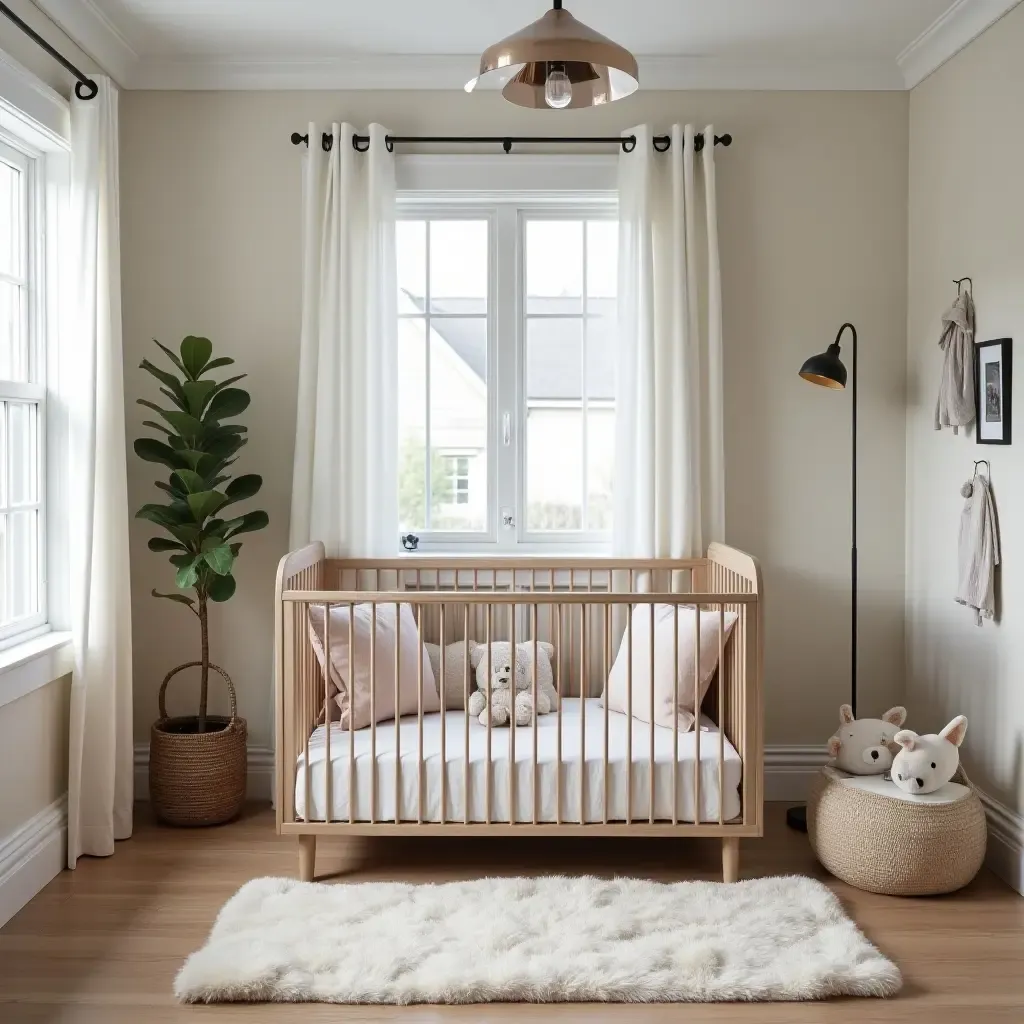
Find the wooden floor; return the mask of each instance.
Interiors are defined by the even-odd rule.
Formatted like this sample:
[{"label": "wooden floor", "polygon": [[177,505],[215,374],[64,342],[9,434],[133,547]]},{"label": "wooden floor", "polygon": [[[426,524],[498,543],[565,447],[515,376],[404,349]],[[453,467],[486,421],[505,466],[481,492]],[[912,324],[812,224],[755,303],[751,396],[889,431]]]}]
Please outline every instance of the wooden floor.
[{"label": "wooden floor", "polygon": [[[242,883],[256,876],[296,874],[296,842],[276,837],[270,811],[253,809],[237,823],[201,832],[155,827],[140,806],[135,836],[107,860],[84,859],[75,873],[63,872],[0,932],[0,1023],[159,1024],[166,1022],[339,1022],[401,1019],[410,1022],[547,1020],[565,1022],[613,1021],[755,1022],[760,1024],[849,1022],[995,1024],[1024,1023],[1024,900],[986,872],[960,894],[930,899],[894,899],[867,894],[832,880],[814,862],[804,837],[786,830],[780,805],[769,805],[766,838],[742,843],[741,877],[799,872],[827,879],[867,936],[899,965],[906,979],[902,994],[894,1000],[845,1000],[814,1004],[468,1006],[395,1008],[307,1005],[184,1007],[174,1004],[171,982],[185,955],[201,945],[219,908]],[[720,844],[710,840],[455,840],[426,839],[319,842],[317,874],[347,880],[431,880],[479,877],[480,873],[529,874],[560,872],[639,875],[662,880],[720,877]]]}]

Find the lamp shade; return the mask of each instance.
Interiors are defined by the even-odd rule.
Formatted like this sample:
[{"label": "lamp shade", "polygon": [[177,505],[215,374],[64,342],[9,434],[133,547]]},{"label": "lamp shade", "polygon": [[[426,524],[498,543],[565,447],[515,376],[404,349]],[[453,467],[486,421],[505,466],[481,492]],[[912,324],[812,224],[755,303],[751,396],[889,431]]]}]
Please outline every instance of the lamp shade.
[{"label": "lamp shade", "polygon": [[529,108],[543,108],[550,105],[545,97],[545,87],[549,73],[557,71],[567,76],[571,87],[571,100],[563,106],[574,108],[602,105],[629,95],[639,87],[637,62],[630,52],[577,20],[555,0],[555,6],[534,23],[488,48],[481,57],[478,75],[465,85],[466,92],[473,91],[482,78],[494,79],[503,86],[503,96],[512,103]]},{"label": "lamp shade", "polygon": [[840,358],[840,347],[838,343],[832,343],[825,352],[811,357],[805,361],[799,373],[802,378],[816,384],[835,389],[845,389],[847,380],[847,370]]}]

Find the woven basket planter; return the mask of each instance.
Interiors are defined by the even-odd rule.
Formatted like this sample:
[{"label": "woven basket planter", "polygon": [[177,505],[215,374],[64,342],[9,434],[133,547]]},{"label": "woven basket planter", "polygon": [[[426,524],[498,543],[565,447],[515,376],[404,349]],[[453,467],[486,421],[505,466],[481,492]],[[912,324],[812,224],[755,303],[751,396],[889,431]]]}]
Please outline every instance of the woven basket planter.
[{"label": "woven basket planter", "polygon": [[230,716],[207,716],[207,725],[217,727],[214,731],[196,732],[198,716],[167,717],[165,701],[166,688],[172,677],[184,669],[200,666],[201,662],[189,662],[177,667],[165,677],[159,692],[160,719],[151,726],[149,780],[151,804],[159,820],[169,825],[192,827],[218,824],[231,820],[240,813],[245,800],[247,765],[246,751],[247,721],[237,717],[236,694],[231,680],[221,668],[212,664],[208,667],[221,675],[227,684],[230,696]]},{"label": "woven basket planter", "polygon": [[948,893],[964,887],[975,877],[984,860],[988,831],[983,807],[977,794],[968,785],[960,798],[945,802],[916,802],[847,785],[830,769],[823,769],[813,783],[808,808],[808,834],[811,846],[823,866],[839,879],[864,890],[888,895],[915,896]]}]

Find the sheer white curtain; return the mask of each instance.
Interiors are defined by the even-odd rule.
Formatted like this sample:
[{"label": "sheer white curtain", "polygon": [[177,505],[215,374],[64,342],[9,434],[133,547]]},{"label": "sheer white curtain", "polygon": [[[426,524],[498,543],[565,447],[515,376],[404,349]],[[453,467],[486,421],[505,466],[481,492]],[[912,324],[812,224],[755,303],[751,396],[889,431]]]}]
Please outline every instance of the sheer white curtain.
[{"label": "sheer white curtain", "polygon": [[75,651],[70,710],[68,866],[74,868],[79,855],[112,855],[115,841],[131,836],[133,792],[132,657],[121,310],[119,231],[118,92],[108,79],[94,75],[100,90],[92,101],[71,100],[71,189],[67,267],[71,286],[59,360],[59,396],[66,406],[68,425],[69,478],[68,483],[70,604]]},{"label": "sheer white curtain", "polygon": [[[615,493],[613,543],[617,555],[643,557],[693,557],[703,554],[709,541],[724,539],[724,484],[721,301],[713,142],[702,149],[703,175],[695,174],[694,127],[673,125],[668,153],[654,152],[650,125],[631,129],[638,139],[634,151],[619,155],[619,338]],[[706,127],[703,137],[713,141],[713,126]]]},{"label": "sheer white curtain", "polygon": [[371,124],[369,152],[357,153],[350,143],[355,129],[347,123],[328,127],[335,143],[326,153],[319,142],[326,126],[310,123],[303,187],[303,299],[298,401],[290,531],[291,549],[313,540],[323,540],[329,555],[349,554],[367,556],[394,554],[397,543],[397,328],[395,250],[395,176],[393,155],[386,150],[384,127]]}]

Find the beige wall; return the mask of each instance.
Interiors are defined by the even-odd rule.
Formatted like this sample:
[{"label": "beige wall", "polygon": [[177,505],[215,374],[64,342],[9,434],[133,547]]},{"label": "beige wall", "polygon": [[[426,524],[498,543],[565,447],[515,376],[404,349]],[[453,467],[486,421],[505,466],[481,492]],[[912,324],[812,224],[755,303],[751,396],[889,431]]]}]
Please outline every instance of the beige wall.
[{"label": "beige wall", "polygon": [[3,784],[0,788],[0,841],[60,797],[67,789],[68,727],[70,676],[66,676],[0,708],[0,750],[4,762]]},{"label": "beige wall", "polygon": [[[1024,6],[1020,6],[912,92],[910,108],[910,216],[907,453],[907,618],[908,700],[913,726],[933,731],[961,712],[970,720],[963,757],[973,780],[1017,812],[1024,811],[1024,571],[1024,393],[1020,386],[1024,344],[1024,136],[1020,129],[1024,94]],[[940,318],[955,293],[950,280],[965,275],[973,276],[979,340],[1014,337],[1016,346],[1015,437],[1011,446],[976,446],[973,428],[959,436],[933,430],[933,413],[941,367]],[[957,532],[962,502],[958,491],[979,458],[989,458],[1003,549],[1000,623],[977,628],[969,611],[955,604]]]},{"label": "beige wall", "polygon": [[[204,333],[251,375],[250,439],[238,469],[263,473],[271,529],[245,538],[235,600],[213,612],[213,656],[237,681],[253,744],[268,744],[273,572],[286,544],[295,406],[300,299],[300,156],[287,137],[312,119],[378,120],[403,133],[612,133],[639,122],[712,121],[737,139],[731,151],[720,150],[718,183],[725,302],[728,539],[763,559],[767,589],[767,734],[769,743],[823,743],[835,727],[838,705],[848,697],[849,396],[811,387],[796,376],[803,359],[825,348],[844,319],[856,320],[862,339],[862,694],[864,710],[882,709],[902,697],[904,544],[903,540],[907,130],[908,96],[898,93],[645,93],[606,110],[556,114],[512,109],[495,94],[417,93],[127,93],[121,98],[123,299],[128,429],[134,437],[143,418],[133,399],[152,388],[137,365],[155,337],[174,345],[187,333]],[[131,535],[137,738],[143,739],[156,712],[155,692],[165,671],[196,652],[196,627],[187,612],[148,597],[150,588],[171,586],[167,562],[145,548],[150,529],[135,523]],[[156,498],[151,467],[129,458],[131,505]],[[195,682],[175,689],[172,706],[183,711],[193,700]]]}]

